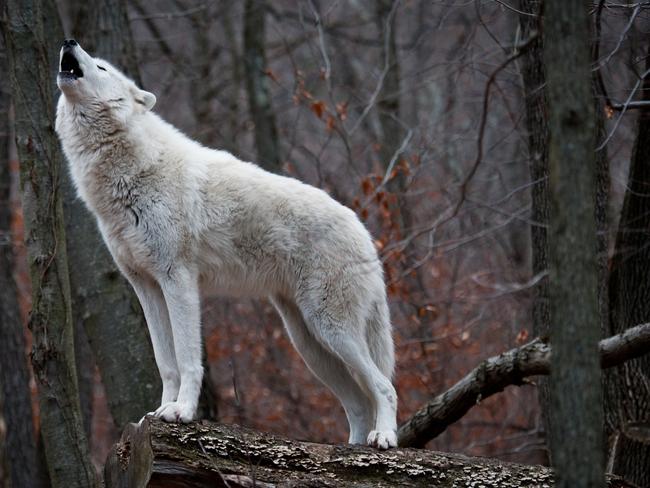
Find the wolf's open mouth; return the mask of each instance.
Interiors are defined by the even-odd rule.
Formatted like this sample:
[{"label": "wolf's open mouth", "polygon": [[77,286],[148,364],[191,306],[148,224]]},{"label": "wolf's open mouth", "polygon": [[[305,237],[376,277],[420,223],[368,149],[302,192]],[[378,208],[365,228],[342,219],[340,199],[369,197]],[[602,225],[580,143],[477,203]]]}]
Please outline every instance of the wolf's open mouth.
[{"label": "wolf's open mouth", "polygon": [[61,60],[60,67],[60,75],[73,75],[75,79],[83,77],[83,73],[77,60],[75,56],[70,52],[64,52]]}]

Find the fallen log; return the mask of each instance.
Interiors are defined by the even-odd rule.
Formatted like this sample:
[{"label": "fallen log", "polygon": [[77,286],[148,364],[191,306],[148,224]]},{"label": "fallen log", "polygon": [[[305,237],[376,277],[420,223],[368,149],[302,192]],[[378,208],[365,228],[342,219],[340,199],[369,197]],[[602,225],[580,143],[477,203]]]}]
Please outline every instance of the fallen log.
[{"label": "fallen log", "polygon": [[[494,459],[469,457],[457,454],[402,448],[380,451],[365,446],[327,445],[293,440],[236,426],[203,421],[186,424],[170,424],[148,417],[141,425],[131,424],[127,426],[120,441],[112,448],[105,466],[105,488],[160,487],[227,487],[231,488],[314,487],[466,487],[550,487],[554,484],[550,468],[509,463]],[[607,486],[611,488],[629,488],[634,487],[619,478],[610,478]]]}]

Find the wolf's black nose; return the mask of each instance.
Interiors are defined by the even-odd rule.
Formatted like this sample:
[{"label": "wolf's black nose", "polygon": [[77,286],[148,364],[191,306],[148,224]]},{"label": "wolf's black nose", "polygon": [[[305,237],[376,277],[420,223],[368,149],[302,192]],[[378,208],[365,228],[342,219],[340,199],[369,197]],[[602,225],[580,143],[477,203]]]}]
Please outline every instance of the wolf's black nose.
[{"label": "wolf's black nose", "polygon": [[73,47],[77,45],[77,42],[73,39],[65,39],[63,43],[63,46],[66,47]]}]

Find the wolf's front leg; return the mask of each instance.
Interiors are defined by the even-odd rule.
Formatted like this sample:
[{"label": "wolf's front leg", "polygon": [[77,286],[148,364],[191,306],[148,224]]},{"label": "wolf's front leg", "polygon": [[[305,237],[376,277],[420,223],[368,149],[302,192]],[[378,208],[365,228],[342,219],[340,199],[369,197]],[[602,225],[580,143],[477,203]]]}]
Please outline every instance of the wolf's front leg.
[{"label": "wolf's front leg", "polygon": [[166,303],[161,289],[153,278],[144,276],[132,270],[120,267],[134,289],[142,307],[148,327],[156,361],[162,381],[163,392],[162,390],[161,406],[177,399],[180,386],[180,377],[175,354],[172,331]]},{"label": "wolf's front leg", "polygon": [[161,287],[168,309],[173,334],[175,355],[180,375],[180,388],[176,400],[163,405],[156,411],[155,415],[171,422],[175,421],[188,422],[194,418],[198,404],[203,372],[201,357],[200,303],[198,285],[198,273],[185,268],[176,268],[160,282]]}]

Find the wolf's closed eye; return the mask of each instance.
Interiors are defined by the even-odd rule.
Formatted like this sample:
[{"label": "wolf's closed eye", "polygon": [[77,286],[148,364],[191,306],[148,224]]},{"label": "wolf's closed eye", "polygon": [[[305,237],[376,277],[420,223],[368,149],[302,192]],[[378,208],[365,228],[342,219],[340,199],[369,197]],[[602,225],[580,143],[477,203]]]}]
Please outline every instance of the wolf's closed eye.
[{"label": "wolf's closed eye", "polygon": [[107,71],[104,67],[97,65],[97,66],[100,70]]}]

